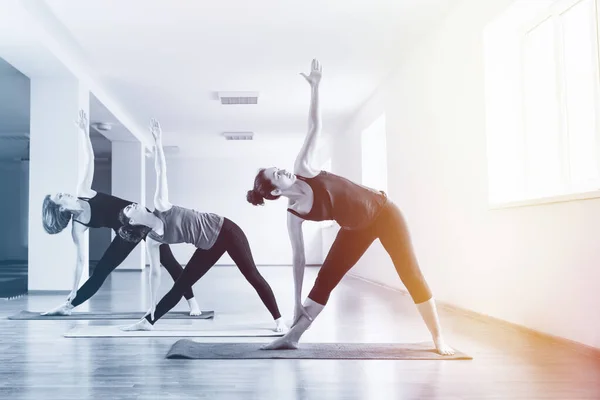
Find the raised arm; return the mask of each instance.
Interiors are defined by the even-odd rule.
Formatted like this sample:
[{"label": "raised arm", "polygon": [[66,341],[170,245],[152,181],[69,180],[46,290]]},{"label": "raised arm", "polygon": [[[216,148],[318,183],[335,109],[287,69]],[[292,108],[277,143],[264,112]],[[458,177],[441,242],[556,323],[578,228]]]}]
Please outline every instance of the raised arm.
[{"label": "raised arm", "polygon": [[76,124],[81,132],[83,137],[81,149],[83,154],[84,164],[82,170],[82,175],[77,188],[77,195],[83,197],[92,197],[97,193],[91,189],[94,175],[94,154],[89,132],[88,118],[84,110],[80,110]]},{"label": "raised arm", "polygon": [[155,159],[156,183],[156,189],[154,199],[154,205],[156,209],[163,212],[169,210],[172,206],[168,198],[168,190],[167,179],[166,162],[162,145],[162,131],[159,122],[152,118],[150,129],[155,141],[154,153]]},{"label": "raised arm", "polygon": [[321,120],[321,114],[319,100],[319,87],[322,74],[322,67],[316,59],[312,61],[310,76],[302,73],[301,74],[307,81],[310,85],[311,89],[311,100],[309,112],[308,132],[302,147],[296,159],[294,166],[294,173],[308,177],[312,177],[318,175],[319,169],[315,164],[315,159],[317,151],[317,143],[321,130],[322,123]]}]

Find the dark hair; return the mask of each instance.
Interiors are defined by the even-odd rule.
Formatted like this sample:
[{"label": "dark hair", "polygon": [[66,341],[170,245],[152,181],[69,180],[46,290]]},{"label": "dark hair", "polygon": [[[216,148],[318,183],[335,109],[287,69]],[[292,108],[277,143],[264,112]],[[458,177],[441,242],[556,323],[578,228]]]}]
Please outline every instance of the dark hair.
[{"label": "dark hair", "polygon": [[124,240],[128,242],[136,243],[144,239],[147,235],[152,229],[144,225],[130,225],[130,218],[125,215],[124,208],[120,210],[118,217],[122,227],[119,227],[118,232],[119,236]]},{"label": "dark hair", "polygon": [[254,185],[253,189],[248,191],[246,198],[248,202],[254,205],[264,205],[264,199],[271,200],[276,200],[281,196],[276,196],[271,193],[276,188],[268,178],[264,174],[265,169],[263,168],[258,171],[254,181]]},{"label": "dark hair", "polygon": [[62,209],[61,206],[52,200],[50,195],[46,195],[43,202],[42,209],[42,221],[45,231],[50,234],[55,234],[60,232],[67,227],[72,217],[72,212]]}]

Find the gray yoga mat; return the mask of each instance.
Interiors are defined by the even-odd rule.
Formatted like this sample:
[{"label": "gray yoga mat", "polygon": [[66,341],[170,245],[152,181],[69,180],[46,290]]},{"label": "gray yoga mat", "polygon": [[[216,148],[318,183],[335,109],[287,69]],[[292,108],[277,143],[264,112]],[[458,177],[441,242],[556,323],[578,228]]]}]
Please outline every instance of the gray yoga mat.
[{"label": "gray yoga mat", "polygon": [[301,343],[298,350],[260,350],[264,343],[200,343],[187,339],[181,339],[174,343],[165,358],[172,359],[333,359],[386,360],[471,360],[471,357],[457,350],[453,356],[441,356],[435,352],[432,343],[306,343]]},{"label": "gray yoga mat", "polygon": [[[122,320],[131,319],[133,320],[142,318],[147,313],[143,312],[72,312],[72,314],[67,316],[46,316],[40,315],[40,312],[22,311],[14,315],[8,317],[9,320]],[[188,312],[170,312],[164,315],[161,319],[209,319],[214,318],[214,311],[202,311],[201,316],[190,316]]]},{"label": "gray yoga mat", "polygon": [[216,327],[211,323],[212,327],[206,329],[200,329],[196,326],[168,325],[161,323],[154,327],[154,329],[149,331],[124,331],[118,326],[76,326],[63,335],[68,338],[129,337],[127,338],[137,337],[241,337],[270,337],[283,336],[284,333],[275,332],[271,329],[262,329],[227,326]]}]

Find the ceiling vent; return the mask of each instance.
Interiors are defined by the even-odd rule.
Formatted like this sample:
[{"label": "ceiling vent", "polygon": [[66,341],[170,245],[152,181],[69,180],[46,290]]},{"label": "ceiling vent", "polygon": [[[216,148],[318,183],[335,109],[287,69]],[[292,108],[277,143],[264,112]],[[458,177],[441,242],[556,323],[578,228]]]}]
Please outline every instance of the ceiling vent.
[{"label": "ceiling vent", "polygon": [[178,154],[180,150],[179,146],[171,145],[173,146],[163,146],[163,151],[165,155],[171,155]]},{"label": "ceiling vent", "polygon": [[253,140],[254,133],[252,132],[224,132],[223,135],[224,136],[226,140]]},{"label": "ceiling vent", "polygon": [[259,92],[218,92],[218,96],[220,100],[222,105],[246,105],[257,104],[258,102]]},{"label": "ceiling vent", "polygon": [[97,123],[92,123],[92,125],[90,125],[98,131],[105,132],[112,130],[112,125],[109,123],[99,122],[95,122]]}]

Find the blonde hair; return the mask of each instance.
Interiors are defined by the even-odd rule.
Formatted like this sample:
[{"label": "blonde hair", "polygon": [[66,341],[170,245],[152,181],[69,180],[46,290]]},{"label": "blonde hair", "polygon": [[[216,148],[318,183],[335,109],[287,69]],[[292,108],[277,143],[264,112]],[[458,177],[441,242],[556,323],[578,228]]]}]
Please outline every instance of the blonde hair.
[{"label": "blonde hair", "polygon": [[69,211],[61,209],[61,206],[56,203],[52,200],[50,195],[47,195],[44,199],[42,209],[42,220],[43,226],[47,233],[52,234],[59,233],[67,227],[71,219],[73,214]]}]

